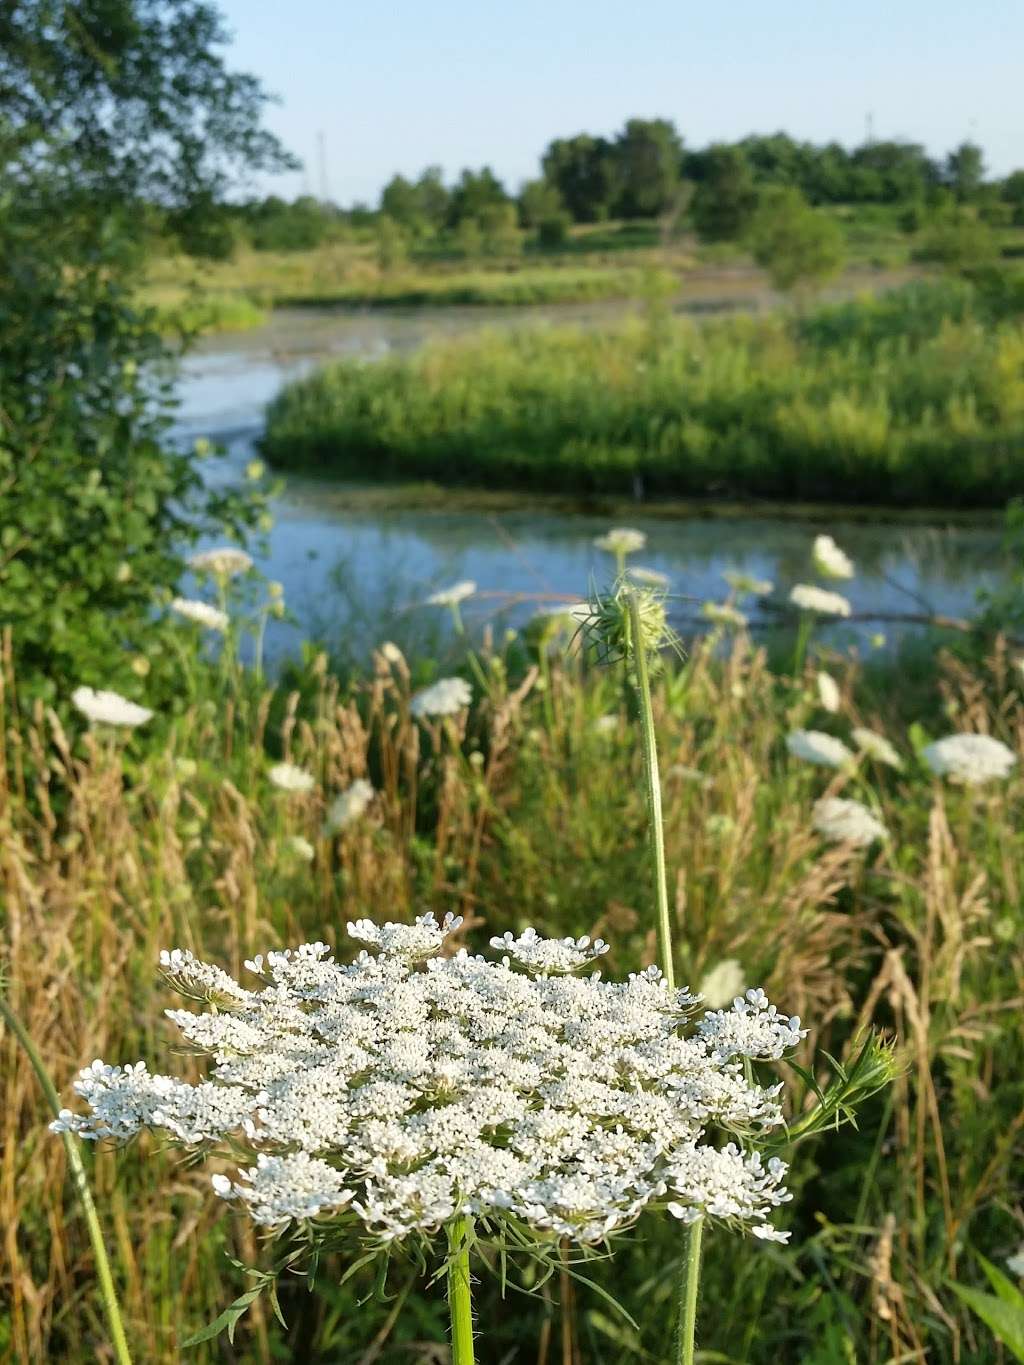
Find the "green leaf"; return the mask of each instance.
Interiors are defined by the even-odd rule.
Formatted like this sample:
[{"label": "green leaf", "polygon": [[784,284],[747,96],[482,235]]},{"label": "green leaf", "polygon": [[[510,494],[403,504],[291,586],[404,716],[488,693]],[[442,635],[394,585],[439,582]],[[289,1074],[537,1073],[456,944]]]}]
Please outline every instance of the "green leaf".
[{"label": "green leaf", "polygon": [[1002,1298],[954,1283],[951,1287],[960,1298],[986,1325],[997,1339],[1002,1342],[1018,1361],[1024,1363],[1024,1296],[1017,1295],[1021,1302],[1016,1305]]},{"label": "green leaf", "polygon": [[184,1350],[215,1338],[226,1330],[229,1341],[233,1343],[235,1329],[238,1322],[262,1293],[264,1286],[260,1285],[237,1297],[212,1323],[180,1344]]}]

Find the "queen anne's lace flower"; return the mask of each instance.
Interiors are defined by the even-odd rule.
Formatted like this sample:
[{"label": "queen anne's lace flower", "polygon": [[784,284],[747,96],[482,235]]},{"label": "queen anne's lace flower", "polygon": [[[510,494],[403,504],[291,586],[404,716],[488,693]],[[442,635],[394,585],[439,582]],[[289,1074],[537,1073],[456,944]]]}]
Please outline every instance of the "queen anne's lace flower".
[{"label": "queen anne's lace flower", "polygon": [[839,594],[809,584],[797,584],[792,588],[789,596],[791,603],[800,609],[820,614],[847,617],[851,615],[852,608],[849,600]]},{"label": "queen anne's lace flower", "polygon": [[375,793],[373,786],[367,779],[359,778],[336,797],[329,808],[325,823],[327,831],[333,834],[344,830],[360,819],[374,799]]},{"label": "queen anne's lace flower", "polygon": [[491,938],[489,946],[503,951],[529,971],[546,974],[571,972],[591,963],[609,951],[609,945],[599,938],[592,941],[588,935],[574,940],[570,937],[559,940],[541,938],[533,928],[528,928],[516,939],[511,932]]},{"label": "queen anne's lace flower", "polygon": [[472,691],[468,681],[458,677],[442,678],[414,695],[410,704],[412,714],[420,718],[448,716],[456,714],[470,704],[472,697]]},{"label": "queen anne's lace flower", "polygon": [[1011,1274],[1019,1278],[1024,1278],[1024,1244],[1023,1242],[1016,1253],[1006,1258],[1005,1265]]},{"label": "queen anne's lace flower", "polygon": [[222,579],[234,577],[249,571],[253,566],[253,559],[244,551],[234,547],[223,547],[197,553],[190,558],[189,565],[195,571],[201,573],[205,572]]},{"label": "queen anne's lace flower", "polygon": [[735,607],[727,603],[718,603],[709,601],[704,603],[701,609],[703,616],[713,623],[739,629],[745,628],[748,623],[747,616]]},{"label": "queen anne's lace flower", "polygon": [[746,984],[743,968],[737,959],[730,958],[722,961],[704,975],[699,986],[699,994],[707,1007],[714,1009],[721,1008],[743,994]]},{"label": "queen anne's lace flower", "polygon": [[431,594],[426,600],[428,605],[455,606],[474,594],[477,589],[476,582],[469,580],[462,580],[447,588]]},{"label": "queen anne's lace flower", "polygon": [[723,573],[723,578],[735,592],[763,597],[769,595],[774,589],[774,584],[771,580],[761,579],[741,571],[728,570]]},{"label": "queen anne's lace flower", "polygon": [[627,570],[627,576],[634,582],[643,586],[666,589],[670,586],[670,579],[668,575],[660,571],[648,567],[632,565]]},{"label": "queen anne's lace flower", "polygon": [[858,748],[864,753],[875,760],[896,769],[902,769],[903,761],[890,741],[876,732],[864,727],[855,727],[852,732],[852,737]]},{"label": "queen anne's lace flower", "polygon": [[134,728],[149,721],[154,714],[152,710],[132,702],[113,691],[96,690],[82,686],[75,689],[71,696],[72,703],[90,722],[124,728]]},{"label": "queen anne's lace flower", "polygon": [[176,597],[171,601],[171,607],[177,614],[206,628],[222,632],[227,630],[229,623],[229,617],[227,613],[201,600]]},{"label": "queen anne's lace flower", "polygon": [[311,791],[315,784],[315,779],[310,773],[298,766],[288,762],[282,762],[272,766],[268,771],[268,777],[272,784],[284,791],[296,793],[305,793]]},{"label": "queen anne's lace flower", "polygon": [[982,785],[992,780],[1006,777],[1016,762],[1016,755],[1008,746],[993,737],[982,734],[958,733],[944,738],[925,747],[922,756],[926,764],[936,775],[949,777],[952,781],[971,786]]},{"label": "queen anne's lace flower", "polygon": [[644,532],[631,528],[620,527],[613,528],[603,535],[595,538],[593,542],[596,548],[617,556],[622,556],[642,550],[646,546],[647,538]]},{"label": "queen anne's lace flower", "polygon": [[823,708],[831,713],[835,713],[839,711],[841,704],[841,693],[838,685],[833,677],[824,670],[817,674],[816,682],[819,700]]},{"label": "queen anne's lace flower", "polygon": [[889,837],[886,828],[870,811],[864,804],[855,800],[835,797],[825,797],[816,802],[812,813],[812,823],[815,830],[831,841],[849,843],[862,847]]},{"label": "queen anne's lace flower", "polygon": [[844,742],[824,732],[812,730],[796,730],[786,737],[786,745],[789,752],[793,756],[818,765],[839,768],[849,767],[854,761],[854,754]]},{"label": "queen anne's lace flower", "polygon": [[384,1243],[413,1234],[430,1235],[457,1214],[527,1222],[541,1235],[594,1243],[633,1220],[646,1205],[666,1203],[684,1221],[705,1215],[776,1238],[767,1217],[785,1198],[782,1163],[761,1160],[758,1138],[781,1122],[778,1084],[762,1086],[750,1070],[753,1061],[780,1059],[806,1032],[753,991],[690,1025],[696,997],[669,988],[655,967],[616,983],[570,973],[603,953],[601,941],[540,939],[532,930],[493,940],[506,956],[496,963],[461,951],[447,958],[432,956],[461,921],[427,915],[410,925],[355,922],[349,932],[375,949],[342,966],[320,942],[247,962],[261,988],[251,991],[181,949],[162,955],[163,969],[180,989],[217,1007],[212,1013],[168,1012],[188,1042],[210,1056],[209,1077],[196,1083],[97,1061],[81,1072],[75,1088],[90,1107],[87,1116],[62,1110],[52,1129],[92,1139],[125,1140],[147,1127],[188,1146],[212,1146],[238,1173],[213,1175],[213,1189],[264,1226],[347,1224]]},{"label": "queen anne's lace flower", "polygon": [[832,537],[828,535],[820,535],[815,538],[812,551],[814,564],[818,573],[825,577],[835,579],[851,579],[854,575],[854,565],[847,555],[840,549]]}]

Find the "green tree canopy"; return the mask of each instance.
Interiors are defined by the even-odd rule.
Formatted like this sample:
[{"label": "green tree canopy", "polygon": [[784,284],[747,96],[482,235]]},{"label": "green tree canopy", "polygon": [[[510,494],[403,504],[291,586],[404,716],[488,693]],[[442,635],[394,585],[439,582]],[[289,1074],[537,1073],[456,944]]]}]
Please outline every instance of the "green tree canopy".
[{"label": "green tree canopy", "polygon": [[670,206],[679,183],[682,154],[682,142],[673,124],[665,119],[646,120],[630,119],[613,145],[616,182],[616,211],[624,217],[655,217]]},{"label": "green tree canopy", "polygon": [[762,192],[749,229],[748,240],[754,258],[768,273],[775,287],[788,292],[801,286],[820,285],[840,271],[844,263],[844,243],[841,229],[834,219],[808,205],[798,190],[788,187],[769,187]]},{"label": "green tree canopy", "polygon": [[570,214],[578,222],[601,222],[610,215],[616,192],[617,179],[615,158],[612,146],[606,139],[581,134],[567,139],[557,139],[548,146],[542,158],[542,166],[545,180],[557,190]]},{"label": "green tree canopy", "polygon": [[757,203],[757,192],[753,172],[742,150],[737,145],[715,144],[697,158],[689,158],[686,171],[697,179],[697,190],[693,201],[692,216],[698,234],[706,241],[736,240],[745,232]]}]

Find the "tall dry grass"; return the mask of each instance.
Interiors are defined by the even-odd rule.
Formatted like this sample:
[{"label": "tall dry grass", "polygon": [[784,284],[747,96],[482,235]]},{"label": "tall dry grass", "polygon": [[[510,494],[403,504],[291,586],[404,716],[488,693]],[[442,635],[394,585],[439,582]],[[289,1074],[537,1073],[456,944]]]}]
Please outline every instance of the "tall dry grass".
[{"label": "tall dry grass", "polygon": [[[742,635],[725,658],[705,643],[658,679],[655,700],[665,779],[666,834],[683,979],[694,984],[727,957],[811,1027],[801,1062],[848,1054],[857,1032],[872,1023],[897,1037],[906,1070],[892,1093],[863,1116],[861,1129],[814,1140],[794,1160],[793,1248],[768,1250],[710,1238],[702,1342],[728,1361],[998,1362],[998,1347],[958,1309],[947,1281],[973,1278],[972,1247],[996,1258],[1012,1249],[1024,1225],[1019,1175],[1024,1130],[1020,777],[973,794],[938,785],[915,763],[898,692],[869,692],[850,665],[840,717],[821,717],[810,677],[775,673]],[[372,677],[344,688],[320,659],[294,691],[240,687],[226,699],[211,685],[181,718],[121,741],[70,732],[52,710],[20,708],[8,642],[0,689],[0,814],[4,976],[9,997],[61,1087],[96,1056],[188,1068],[188,1057],[169,1058],[162,1011],[171,1000],[155,969],[160,948],[182,945],[238,974],[256,951],[318,938],[343,945],[346,920],[459,909],[466,941],[530,923],[552,933],[600,933],[610,939],[615,973],[653,961],[642,786],[626,680],[562,651],[535,666],[485,648],[490,694],[459,720],[419,724],[409,715],[410,673],[401,657],[377,655]],[[258,1264],[261,1246],[209,1194],[207,1176],[143,1139],[124,1152],[93,1152],[91,1174],[137,1359],[167,1365],[184,1357],[178,1344],[246,1287],[230,1258]],[[3,1038],[1,1351],[17,1362],[106,1360],[89,1249],[34,1079],[10,1036]],[[584,1286],[548,1285],[536,1299],[505,1301],[483,1287],[478,1304],[504,1361],[656,1361],[667,1337],[671,1263],[680,1250],[666,1230],[627,1244],[596,1275],[639,1317],[639,1335]],[[286,1332],[259,1305],[240,1327],[234,1346],[199,1347],[195,1360],[443,1360],[443,1308],[413,1268],[396,1268],[387,1302],[361,1281],[333,1290],[330,1267],[316,1296],[285,1287]],[[1024,717],[1019,678],[999,648],[979,669],[945,660],[931,724],[994,732],[1024,753]],[[907,757],[903,775],[873,766],[855,777],[812,769],[784,755],[784,733],[804,724],[884,726]],[[824,845],[808,826],[811,802],[825,792],[855,794],[869,784],[893,838],[873,853]],[[337,835],[323,831],[332,796],[365,776],[379,793],[365,817]],[[305,766],[318,780],[310,795],[287,795],[267,783],[268,754]],[[298,836],[315,846],[311,864],[291,843]]]}]

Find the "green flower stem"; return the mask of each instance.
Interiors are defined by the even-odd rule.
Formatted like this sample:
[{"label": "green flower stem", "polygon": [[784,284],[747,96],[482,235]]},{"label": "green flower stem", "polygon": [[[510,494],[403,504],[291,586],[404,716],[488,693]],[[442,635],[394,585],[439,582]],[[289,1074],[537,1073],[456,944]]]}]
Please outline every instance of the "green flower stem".
[{"label": "green flower stem", "polygon": [[[630,644],[636,673],[653,857],[660,967],[670,989],[675,989],[674,959],[669,905],[660,779],[648,662],[642,634],[638,598],[634,591],[628,597],[630,620]],[[703,1219],[689,1226],[687,1252],[680,1271],[677,1293],[676,1365],[693,1365]]]},{"label": "green flower stem", "polygon": [[695,1334],[699,1284],[703,1218],[691,1223],[688,1229],[688,1245],[683,1270],[678,1306],[679,1315],[676,1348],[676,1360],[679,1365],[693,1365],[695,1357]]},{"label": "green flower stem", "polygon": [[461,1217],[451,1221],[447,1226],[449,1253],[447,1284],[451,1329],[452,1365],[475,1365],[469,1249],[472,1231],[472,1221],[467,1217]]},{"label": "green flower stem", "polygon": [[[119,1365],[131,1365],[131,1359],[102,1231],[77,1142],[70,1133],[61,1134],[74,1187],[84,1214],[93,1251],[101,1295],[107,1319],[114,1356]],[[0,1015],[26,1053],[54,1116],[60,1113],[60,1099],[40,1055],[27,1031],[10,1007],[4,992],[0,987]]]},{"label": "green flower stem", "polygon": [[652,846],[657,917],[656,922],[660,967],[670,989],[675,989],[672,938],[669,907],[660,780],[648,662],[642,634],[638,599],[635,591],[628,594],[630,621],[630,645],[637,678],[640,718]]}]

